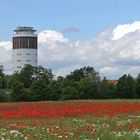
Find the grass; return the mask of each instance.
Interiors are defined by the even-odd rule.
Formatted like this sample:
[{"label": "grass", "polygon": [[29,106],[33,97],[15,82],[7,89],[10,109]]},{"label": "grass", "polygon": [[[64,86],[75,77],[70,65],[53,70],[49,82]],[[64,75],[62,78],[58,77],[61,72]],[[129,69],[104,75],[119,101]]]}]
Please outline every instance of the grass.
[{"label": "grass", "polygon": [[[110,116],[95,116],[92,114],[87,115],[80,117],[74,117],[70,115],[60,118],[53,118],[53,119],[49,117],[35,118],[11,118],[9,119],[1,118],[0,123],[0,140],[33,140],[140,140],[140,113],[138,112],[137,114],[129,113],[128,114],[122,113],[112,117]],[[116,103],[118,104],[123,101],[124,102],[139,102],[139,100],[108,100],[110,101],[102,100],[95,101],[91,100],[85,101],[83,100],[79,102],[86,102],[84,103],[91,102],[102,102],[106,103],[107,102]],[[12,103],[4,103],[4,105],[8,106]],[[70,101],[66,102],[59,102],[64,104],[67,103],[72,102]],[[14,105],[18,105],[23,103],[14,103]],[[2,105],[3,107],[3,104],[0,104],[0,106]],[[78,101],[73,101],[76,102]]]}]

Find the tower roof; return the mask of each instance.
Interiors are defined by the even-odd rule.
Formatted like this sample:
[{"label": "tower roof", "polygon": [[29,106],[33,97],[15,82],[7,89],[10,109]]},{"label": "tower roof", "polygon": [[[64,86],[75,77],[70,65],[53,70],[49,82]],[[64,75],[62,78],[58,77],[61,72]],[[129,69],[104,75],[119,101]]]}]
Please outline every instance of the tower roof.
[{"label": "tower roof", "polygon": [[16,28],[17,29],[13,31],[16,32],[29,31],[36,32],[36,31],[33,27],[23,26],[21,26],[23,27],[19,26]]}]

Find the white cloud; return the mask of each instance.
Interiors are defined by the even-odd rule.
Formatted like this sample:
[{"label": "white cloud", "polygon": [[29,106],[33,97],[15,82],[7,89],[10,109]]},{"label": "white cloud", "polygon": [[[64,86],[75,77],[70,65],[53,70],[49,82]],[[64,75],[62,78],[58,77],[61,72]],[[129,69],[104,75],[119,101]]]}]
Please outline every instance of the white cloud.
[{"label": "white cloud", "polygon": [[68,58],[69,53],[67,53],[67,52],[71,46],[72,45],[69,40],[62,35],[62,34],[55,31],[48,30],[44,30],[46,31],[43,31],[38,34],[39,46],[39,60],[42,65],[44,64],[48,65],[47,64],[52,62],[52,64],[55,63],[62,61]]},{"label": "white cloud", "polygon": [[122,73],[120,68],[116,67],[104,67],[99,70],[101,76],[103,77],[104,76],[109,78],[112,79],[115,77],[119,77],[117,76],[122,74]]},{"label": "white cloud", "polygon": [[9,41],[5,42],[7,41],[0,41],[0,46],[7,50],[11,50],[12,46],[12,43]]},{"label": "white cloud", "polygon": [[3,66],[4,64],[4,68],[6,72],[7,73],[11,73],[12,62],[11,57],[12,59],[12,53],[11,49],[12,47],[12,43],[9,41],[5,42],[7,41],[0,41],[0,62]]},{"label": "white cloud", "polygon": [[55,31],[49,30],[45,30],[41,32],[40,32],[38,36],[39,43],[43,43],[47,42],[48,43],[57,42],[61,42],[61,43],[69,41],[65,38],[64,38],[62,34]]},{"label": "white cloud", "polygon": [[[69,73],[73,70],[87,65],[92,66],[100,72],[102,76],[106,76],[109,78],[114,79],[120,77],[124,73],[128,73],[132,74],[136,76],[139,72],[140,64],[140,30],[139,21],[130,24],[120,25],[113,30],[107,30],[101,33],[95,38],[86,41],[82,41],[72,42],[68,38],[64,37],[62,33],[50,30],[44,30],[38,34],[39,50],[39,64],[45,67],[50,68],[54,71],[56,75],[65,75]],[[11,49],[11,42],[0,42],[0,50],[1,56],[0,54],[0,59],[4,65],[8,70],[11,63]],[[115,38],[112,38],[112,34],[113,36]]]},{"label": "white cloud", "polygon": [[131,24],[127,24],[119,25],[113,30],[113,40],[117,40],[124,36],[125,35],[132,32],[136,32],[135,31],[140,29],[140,21],[136,21]]}]

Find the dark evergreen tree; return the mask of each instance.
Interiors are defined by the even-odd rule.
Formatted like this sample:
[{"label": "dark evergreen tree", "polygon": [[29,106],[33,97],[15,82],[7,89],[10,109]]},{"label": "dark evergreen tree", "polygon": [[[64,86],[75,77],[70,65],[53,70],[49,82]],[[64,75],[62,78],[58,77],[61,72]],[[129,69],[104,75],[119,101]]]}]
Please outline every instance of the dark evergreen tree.
[{"label": "dark evergreen tree", "polygon": [[98,83],[97,95],[96,95],[98,99],[107,99],[111,98],[110,91],[110,86],[107,79],[104,77],[102,81],[100,81],[99,85]]},{"label": "dark evergreen tree", "polygon": [[118,81],[116,85],[116,93],[118,96],[118,98],[135,98],[136,97],[135,88],[135,82],[132,76],[129,74],[128,75],[124,74]]},{"label": "dark evergreen tree", "polygon": [[136,88],[135,86],[136,90],[136,94],[137,98],[140,98],[140,75],[139,73],[136,79]]},{"label": "dark evergreen tree", "polygon": [[84,99],[90,99],[95,98],[95,96],[97,92],[97,86],[100,80],[100,77],[98,72],[92,67],[86,66],[88,67],[83,67],[74,71],[75,72],[71,72],[69,76],[68,74],[66,77],[66,79],[76,81],[74,82],[78,82],[78,84],[77,88],[79,92],[78,93],[79,98]]},{"label": "dark evergreen tree", "polygon": [[31,94],[32,92],[31,97],[34,102],[35,101],[42,101],[47,99],[47,85],[43,82],[41,81],[43,80],[34,80],[32,84],[31,85],[30,90],[31,88]]},{"label": "dark evergreen tree", "polygon": [[74,100],[79,99],[78,94],[78,92],[76,88],[72,87],[68,87],[70,86],[63,88],[61,95],[61,100]]},{"label": "dark evergreen tree", "polygon": [[32,83],[33,79],[34,79],[33,74],[34,70],[33,66],[30,65],[26,65],[21,71],[19,74],[19,81],[22,82],[25,88],[29,88]]},{"label": "dark evergreen tree", "polygon": [[97,93],[97,90],[99,82],[100,81],[97,81],[91,78],[87,77],[82,79],[81,80],[79,83],[79,87],[80,91],[79,89],[80,98],[83,99],[94,99],[98,97],[96,97]]},{"label": "dark evergreen tree", "polygon": [[7,87],[6,86],[5,74],[4,74],[2,69],[0,69],[0,89]]},{"label": "dark evergreen tree", "polygon": [[3,90],[0,89],[0,102],[6,102],[10,101],[10,97],[8,93],[7,95]]},{"label": "dark evergreen tree", "polygon": [[34,70],[33,75],[34,79],[40,80],[41,81],[45,83],[45,84],[49,84],[53,79],[54,75],[53,76],[52,71],[53,70],[44,68],[41,66],[37,67],[34,67]]},{"label": "dark evergreen tree", "polygon": [[14,101],[24,101],[28,100],[27,97],[27,95],[25,95],[24,86],[22,82],[21,84],[21,82],[17,80],[13,80],[12,87],[11,100]]},{"label": "dark evergreen tree", "polygon": [[54,100],[55,101],[60,100],[62,91],[63,89],[63,81],[57,80],[52,81],[49,85],[48,91],[47,94],[48,92],[47,96],[47,100]]},{"label": "dark evergreen tree", "polygon": [[77,69],[74,71],[69,74],[71,75],[67,75],[66,78],[67,79],[76,81],[80,81],[82,79],[87,77],[92,78],[96,80],[97,80],[101,79],[99,77],[99,73],[92,67],[86,66],[88,67],[83,67],[79,69]]}]

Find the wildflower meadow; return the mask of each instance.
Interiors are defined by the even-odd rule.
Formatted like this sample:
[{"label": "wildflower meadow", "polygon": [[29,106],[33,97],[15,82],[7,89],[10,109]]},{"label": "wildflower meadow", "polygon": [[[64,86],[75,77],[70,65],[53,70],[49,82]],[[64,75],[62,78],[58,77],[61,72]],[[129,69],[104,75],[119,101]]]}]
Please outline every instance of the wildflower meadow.
[{"label": "wildflower meadow", "polygon": [[140,101],[127,101],[123,100],[121,101],[76,101],[54,102],[42,102],[4,103],[0,103],[0,139],[3,140],[63,140],[140,140]]}]

